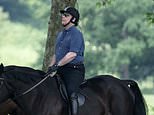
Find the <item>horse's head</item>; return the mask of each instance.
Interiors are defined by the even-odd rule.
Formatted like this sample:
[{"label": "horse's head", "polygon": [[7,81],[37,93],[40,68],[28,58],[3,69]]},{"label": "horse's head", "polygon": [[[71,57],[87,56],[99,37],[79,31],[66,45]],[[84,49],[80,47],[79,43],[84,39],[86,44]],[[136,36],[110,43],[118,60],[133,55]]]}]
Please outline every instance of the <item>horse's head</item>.
[{"label": "horse's head", "polygon": [[[0,103],[5,101],[9,98],[12,98],[12,100],[15,96],[18,90],[18,89],[22,89],[23,88],[22,85],[20,85],[18,84],[24,84],[22,83],[21,82],[22,80],[20,79],[19,81],[19,78],[23,75],[23,79],[24,79],[25,76],[23,74],[24,73],[25,69],[24,71],[23,69],[16,66],[3,66],[3,64],[1,64],[0,67]],[[20,83],[19,82],[20,80]]]},{"label": "horse's head", "polygon": [[35,70],[31,68],[27,67],[16,66],[12,65],[6,66],[4,67],[2,63],[0,66],[0,101],[1,103],[4,99],[8,98],[12,98],[14,99],[20,95],[33,86],[40,81],[45,73],[44,72],[39,70]]},{"label": "horse's head", "polygon": [[4,67],[2,63],[1,62],[0,69],[0,103],[7,100],[9,98],[10,94],[10,92],[9,92],[7,87],[7,83],[4,76]]},{"label": "horse's head", "polygon": [[[3,67],[1,64],[0,69],[1,72],[0,77],[0,82],[1,80],[0,89],[0,103],[1,103],[5,101],[9,98],[13,99],[20,107],[24,109],[26,108],[27,114],[28,112],[29,114],[33,107],[37,107],[34,105],[38,105],[38,103],[34,101],[37,97],[39,99],[38,102],[43,102],[43,100],[53,95],[55,96],[55,92],[59,92],[57,88],[57,86],[56,79],[53,77],[48,77],[48,80],[45,76],[46,79],[43,79],[45,73],[41,71],[35,70],[30,68],[17,66],[7,66]],[[33,105],[35,106],[30,106]],[[32,111],[31,113],[33,113]]]}]

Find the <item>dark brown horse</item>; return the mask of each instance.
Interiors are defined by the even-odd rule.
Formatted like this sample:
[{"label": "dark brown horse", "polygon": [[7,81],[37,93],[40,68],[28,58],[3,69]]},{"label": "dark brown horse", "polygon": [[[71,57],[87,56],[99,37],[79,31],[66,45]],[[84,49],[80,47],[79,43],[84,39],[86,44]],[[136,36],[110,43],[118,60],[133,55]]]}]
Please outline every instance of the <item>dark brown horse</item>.
[{"label": "dark brown horse", "polygon": [[[25,115],[25,114],[18,106],[15,102],[10,99],[9,99],[4,102],[0,104],[0,115],[9,115],[7,114],[12,115]],[[12,66],[7,66],[6,68],[5,66],[4,72],[7,71],[16,70],[23,71],[27,71],[33,73],[33,72],[37,75],[42,75],[42,77],[45,73],[44,72],[39,70],[35,70],[31,68],[27,67]],[[0,65],[0,70],[4,69],[3,68],[3,64]]]},{"label": "dark brown horse", "polygon": [[8,100],[1,104],[0,105],[0,115],[9,115],[7,114],[12,115],[25,115],[21,109],[10,99],[8,99]]},{"label": "dark brown horse", "polygon": [[8,115],[8,113],[11,113],[9,114],[14,113],[14,111],[16,108],[16,104],[12,101],[10,99],[4,102],[5,103],[0,104],[0,115]]},{"label": "dark brown horse", "polygon": [[[0,82],[1,80],[0,89],[0,104],[10,98],[28,115],[67,115],[67,105],[65,101],[60,94],[56,79],[56,76],[48,78],[41,84],[29,92],[23,95],[22,94],[30,88],[36,83],[42,80],[42,75],[43,75],[32,69],[23,68],[14,66],[13,68],[17,68],[19,69],[5,69],[8,68],[12,68],[11,66],[5,68],[1,67],[0,72]],[[79,115],[86,115],[84,114],[91,115],[146,115],[146,107],[142,95],[138,86],[136,82],[132,81],[123,81],[116,78],[110,75],[101,75],[87,80],[81,87],[80,93],[85,96],[85,103],[79,107]]]}]

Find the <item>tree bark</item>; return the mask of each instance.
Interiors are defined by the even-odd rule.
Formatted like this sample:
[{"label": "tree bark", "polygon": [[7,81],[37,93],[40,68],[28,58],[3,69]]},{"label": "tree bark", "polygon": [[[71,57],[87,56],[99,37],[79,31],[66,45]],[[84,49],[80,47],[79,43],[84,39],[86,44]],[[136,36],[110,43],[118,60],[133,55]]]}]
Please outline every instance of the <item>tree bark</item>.
[{"label": "tree bark", "polygon": [[61,30],[62,26],[61,25],[61,19],[59,13],[60,15],[59,11],[62,9],[64,9],[64,7],[69,6],[75,6],[75,4],[77,0],[51,0],[51,12],[49,21],[48,25],[48,29],[47,38],[45,50],[43,62],[43,65],[42,70],[45,71],[46,71],[51,61],[52,57],[52,56],[54,52],[55,41],[57,33]]},{"label": "tree bark", "polygon": [[129,79],[129,69],[128,64],[123,64],[121,67],[121,78],[125,79]]}]

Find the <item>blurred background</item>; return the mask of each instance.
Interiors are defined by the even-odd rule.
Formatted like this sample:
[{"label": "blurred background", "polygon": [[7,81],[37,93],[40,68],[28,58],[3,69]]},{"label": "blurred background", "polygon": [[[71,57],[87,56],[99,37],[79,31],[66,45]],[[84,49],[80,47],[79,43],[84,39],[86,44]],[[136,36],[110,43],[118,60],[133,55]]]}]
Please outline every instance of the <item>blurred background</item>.
[{"label": "blurred background", "polygon": [[[86,46],[85,58],[86,72],[86,77],[89,78],[99,74],[111,74],[119,78],[124,79],[131,79],[136,80],[139,84],[141,89],[148,104],[149,110],[149,115],[154,115],[154,48],[154,25],[150,23],[150,19],[149,21],[146,14],[150,12],[154,12],[154,4],[153,0],[132,0],[134,1],[126,0],[108,0],[108,3],[106,4],[100,0],[91,1],[87,0],[78,0],[76,7],[81,12],[81,17],[79,29],[83,32]],[[51,5],[50,0],[0,0],[0,62],[6,65],[10,65],[27,66],[31,67],[35,69],[42,69],[43,58],[45,49],[45,45],[47,37],[48,25],[49,18]]]}]

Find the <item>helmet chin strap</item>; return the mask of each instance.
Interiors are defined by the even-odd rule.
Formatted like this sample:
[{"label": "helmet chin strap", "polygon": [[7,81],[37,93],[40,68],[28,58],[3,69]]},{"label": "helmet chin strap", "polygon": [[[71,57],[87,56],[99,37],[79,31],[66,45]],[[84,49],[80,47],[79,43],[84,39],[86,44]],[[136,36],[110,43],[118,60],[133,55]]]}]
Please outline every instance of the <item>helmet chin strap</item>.
[{"label": "helmet chin strap", "polygon": [[63,27],[65,27],[70,24],[70,20],[67,24],[63,24]]}]

